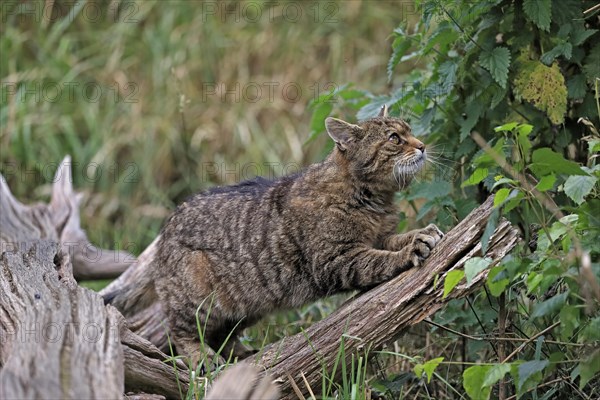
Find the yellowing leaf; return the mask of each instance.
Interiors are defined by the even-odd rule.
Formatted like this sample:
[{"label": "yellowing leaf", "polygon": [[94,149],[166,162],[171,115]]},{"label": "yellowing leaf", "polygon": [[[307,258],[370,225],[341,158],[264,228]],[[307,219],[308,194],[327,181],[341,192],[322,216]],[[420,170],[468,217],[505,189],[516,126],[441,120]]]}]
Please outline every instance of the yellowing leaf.
[{"label": "yellowing leaf", "polygon": [[444,357],[440,357],[428,361],[424,364],[419,364],[415,365],[414,370],[415,374],[420,378],[425,371],[427,377],[427,383],[430,383],[432,377],[435,370],[439,364],[443,361]]},{"label": "yellowing leaf", "polygon": [[560,124],[563,122],[567,107],[567,86],[566,88],[564,77],[556,63],[549,67],[537,61],[528,61],[520,71],[515,80],[515,94],[519,97],[531,103],[540,110],[546,113],[548,117],[553,124]]}]

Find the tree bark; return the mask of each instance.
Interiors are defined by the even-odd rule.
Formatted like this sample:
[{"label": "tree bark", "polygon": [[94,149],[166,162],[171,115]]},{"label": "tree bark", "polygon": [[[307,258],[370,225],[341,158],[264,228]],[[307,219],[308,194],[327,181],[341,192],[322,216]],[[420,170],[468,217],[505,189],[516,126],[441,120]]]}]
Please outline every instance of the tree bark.
[{"label": "tree bark", "polygon": [[[314,390],[321,386],[323,365],[328,371],[332,371],[340,346],[340,340],[344,340],[347,364],[352,354],[375,350],[398,337],[403,331],[435,313],[452,299],[464,297],[473,292],[484,282],[489,270],[485,270],[476,275],[470,283],[459,284],[447,297],[443,299],[443,281],[448,271],[462,268],[468,259],[478,256],[489,257],[495,266],[518,242],[518,233],[507,220],[501,221],[490,240],[486,253],[482,255],[480,239],[493,208],[493,201],[490,197],[485,203],[475,210],[440,241],[422,268],[409,270],[396,278],[350,300],[329,316],[308,328],[305,332],[284,339],[267,347],[256,363],[265,369],[263,373],[272,375],[278,383],[285,399],[297,398],[292,385],[296,385],[305,396],[309,394],[308,386]],[[243,361],[247,363],[255,362],[255,358]],[[433,285],[437,276],[437,285]]]},{"label": "tree bark", "polygon": [[123,321],[116,309],[104,306],[101,298],[92,292],[77,286],[71,275],[68,254],[59,252],[57,243],[41,240],[24,252],[4,253],[0,257],[0,335],[2,343],[0,358],[0,386],[3,398],[120,398],[124,390],[123,368],[123,350],[118,337]]},{"label": "tree bark", "polygon": [[90,243],[85,232],[80,226],[79,205],[83,195],[74,192],[72,183],[71,160],[68,155],[60,164],[55,174],[50,204],[36,204],[32,206],[27,206],[16,200],[10,191],[4,177],[0,174],[0,253],[5,251],[13,252],[20,248],[29,248],[32,242],[41,239],[48,239],[60,242],[65,252],[69,253],[73,267],[73,275],[77,280],[114,278],[118,276],[124,271],[135,261],[135,257],[126,252],[100,249]]},{"label": "tree bark", "polygon": [[173,365],[163,363],[167,356],[150,343],[129,330],[123,317],[113,306],[104,306],[104,301],[97,293],[78,286],[72,275],[69,257],[54,241],[37,241],[24,251],[4,252],[0,257],[0,399],[15,398],[120,398],[125,391],[142,391],[164,395],[168,398],[180,398],[179,386],[185,396],[189,383],[189,372],[181,361],[176,362],[178,378]]}]

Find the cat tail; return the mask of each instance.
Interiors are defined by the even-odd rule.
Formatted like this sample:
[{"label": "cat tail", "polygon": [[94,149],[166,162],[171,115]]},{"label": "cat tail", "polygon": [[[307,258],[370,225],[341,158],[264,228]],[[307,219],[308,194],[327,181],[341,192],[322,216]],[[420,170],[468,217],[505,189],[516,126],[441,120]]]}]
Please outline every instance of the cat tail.
[{"label": "cat tail", "polygon": [[123,313],[126,317],[134,314],[148,307],[158,300],[154,282],[154,278],[152,273],[154,261],[150,261],[151,264],[146,266],[143,271],[137,270],[133,268],[128,269],[119,279],[123,278],[133,282],[125,285],[119,285],[115,282],[104,289],[100,293],[104,300],[105,305],[110,304]]}]

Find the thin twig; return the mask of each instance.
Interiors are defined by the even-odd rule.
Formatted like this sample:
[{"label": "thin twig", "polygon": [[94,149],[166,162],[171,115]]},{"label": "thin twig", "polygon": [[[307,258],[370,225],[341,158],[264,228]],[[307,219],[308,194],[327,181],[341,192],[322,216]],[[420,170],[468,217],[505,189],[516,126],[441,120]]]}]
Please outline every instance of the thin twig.
[{"label": "thin twig", "polygon": [[530,338],[522,344],[516,349],[508,356],[500,363],[505,363],[517,354],[529,343],[556,327],[562,322],[558,321],[557,322],[548,327]]},{"label": "thin twig", "polygon": [[[501,336],[505,335],[506,327],[506,321],[507,317],[506,302],[505,294],[503,291],[499,298],[499,308],[498,327],[498,331]],[[506,381],[503,376],[498,383],[499,387],[498,390],[499,400],[505,400],[507,394]],[[498,346],[498,359],[504,359],[505,355],[505,343],[499,341]]]},{"label": "thin twig", "polygon": [[[425,319],[424,322],[439,328],[452,334],[476,341],[496,341],[519,342],[531,342],[531,339],[527,338],[522,338],[500,337],[487,335],[483,336],[476,336],[470,335],[454,330],[443,325],[437,323],[428,319]],[[545,340],[544,343],[564,346],[583,347],[588,345],[580,343],[565,342],[553,340]]]},{"label": "thin twig", "polygon": [[[564,378],[558,378],[551,381],[538,385],[537,386],[526,391],[525,393],[527,393],[531,391],[542,387],[551,385],[562,381],[566,379]],[[509,397],[505,400],[513,400],[517,398],[517,395],[513,395]]]},{"label": "thin twig", "polygon": [[316,400],[316,398],[309,383],[306,378],[304,374],[305,373],[301,371],[301,375],[306,387],[310,394],[312,400]]},{"label": "thin twig", "polygon": [[288,379],[292,388],[299,400],[306,400],[306,399],[300,390],[295,381],[289,373],[286,373]]},{"label": "thin twig", "polygon": [[459,336],[464,337],[468,339],[479,341],[483,341],[484,339],[480,337],[477,337],[462,333],[454,330],[450,328],[444,326],[428,319],[423,320],[427,323],[449,332]]},{"label": "thin twig", "polygon": [[585,14],[595,11],[600,8],[600,3],[598,4],[597,4],[588,9],[583,12]]},{"label": "thin twig", "polygon": [[[475,316],[481,328],[486,335],[487,335],[487,331],[486,331],[484,326],[476,312],[468,296],[465,298],[471,310]],[[489,343],[493,350],[496,356],[497,358],[498,356],[498,352],[496,347],[494,343],[493,342],[489,342]]]}]

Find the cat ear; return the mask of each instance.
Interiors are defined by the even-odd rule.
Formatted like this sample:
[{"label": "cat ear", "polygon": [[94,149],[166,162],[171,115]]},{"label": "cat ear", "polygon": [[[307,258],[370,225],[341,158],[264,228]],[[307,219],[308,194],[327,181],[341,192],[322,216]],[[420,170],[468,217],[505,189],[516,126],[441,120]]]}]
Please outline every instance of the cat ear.
[{"label": "cat ear", "polygon": [[384,104],[381,108],[380,113],[379,111],[378,117],[380,117],[384,118],[388,117],[388,109],[387,105]]},{"label": "cat ear", "polygon": [[362,129],[358,125],[352,124],[336,118],[328,117],[325,121],[326,129],[329,135],[334,141],[339,149],[343,151],[347,149],[351,143],[355,141],[357,132]]}]

